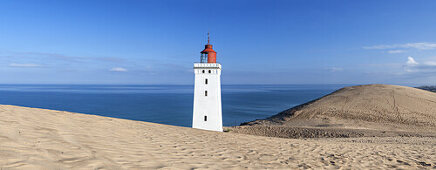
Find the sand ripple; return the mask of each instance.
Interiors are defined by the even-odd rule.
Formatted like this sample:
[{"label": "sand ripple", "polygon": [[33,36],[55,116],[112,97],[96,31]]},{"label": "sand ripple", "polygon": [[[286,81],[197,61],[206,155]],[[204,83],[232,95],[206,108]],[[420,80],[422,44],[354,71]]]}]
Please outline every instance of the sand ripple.
[{"label": "sand ripple", "polygon": [[0,168],[5,169],[160,169],[256,169],[293,169],[297,168],[328,169],[346,168],[353,169],[375,169],[398,168],[404,169],[431,168],[436,168],[436,139],[427,137],[344,138],[334,139],[288,139],[265,137],[231,133],[221,133],[150,123],[57,111],[0,105]]}]

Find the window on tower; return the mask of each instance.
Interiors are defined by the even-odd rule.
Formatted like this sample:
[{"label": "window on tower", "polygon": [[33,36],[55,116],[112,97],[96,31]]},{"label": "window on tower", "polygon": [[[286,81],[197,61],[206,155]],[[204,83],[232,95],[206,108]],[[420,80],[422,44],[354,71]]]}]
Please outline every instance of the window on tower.
[{"label": "window on tower", "polygon": [[208,94],[206,89],[205,94],[206,97]]},{"label": "window on tower", "polygon": [[205,70],[202,70],[202,73],[205,73]]},{"label": "window on tower", "polygon": [[207,121],[207,116],[204,116],[204,121]]},{"label": "window on tower", "polygon": [[205,79],[205,84],[208,84],[208,79]]},{"label": "window on tower", "polygon": [[211,70],[208,70],[209,73],[211,73]]}]

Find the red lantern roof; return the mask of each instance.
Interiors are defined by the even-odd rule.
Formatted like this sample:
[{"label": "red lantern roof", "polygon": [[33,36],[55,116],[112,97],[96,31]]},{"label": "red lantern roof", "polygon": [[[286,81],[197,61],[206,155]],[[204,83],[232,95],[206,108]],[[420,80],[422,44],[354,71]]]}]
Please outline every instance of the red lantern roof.
[{"label": "red lantern roof", "polygon": [[213,47],[210,43],[210,37],[208,32],[208,42],[205,46],[205,48],[202,52],[201,50],[201,54],[207,54],[207,62],[210,63],[216,63],[216,53],[213,49],[212,47]]},{"label": "red lantern roof", "polygon": [[201,53],[216,53],[213,49],[211,44],[207,44],[206,43],[205,48],[202,52],[201,50]]}]

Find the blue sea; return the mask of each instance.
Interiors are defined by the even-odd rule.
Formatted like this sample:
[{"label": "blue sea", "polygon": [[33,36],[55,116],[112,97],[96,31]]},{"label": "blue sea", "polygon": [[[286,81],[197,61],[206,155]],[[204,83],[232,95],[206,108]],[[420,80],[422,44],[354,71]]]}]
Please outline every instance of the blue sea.
[{"label": "blue sea", "polygon": [[[14,105],[66,111],[143,121],[159,123],[171,125],[190,127],[192,122],[193,92],[193,85],[11,85],[0,85],[0,104]],[[243,122],[265,118],[297,105],[313,100],[328,94],[347,85],[328,85],[222,85],[223,122],[224,126],[231,126],[238,125]]]}]

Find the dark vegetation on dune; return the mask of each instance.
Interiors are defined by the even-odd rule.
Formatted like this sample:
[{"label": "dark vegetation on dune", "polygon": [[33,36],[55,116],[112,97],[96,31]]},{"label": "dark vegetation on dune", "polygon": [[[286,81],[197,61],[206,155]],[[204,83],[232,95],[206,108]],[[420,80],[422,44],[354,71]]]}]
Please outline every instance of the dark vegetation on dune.
[{"label": "dark vegetation on dune", "polygon": [[436,86],[419,86],[421,87],[416,87],[423,90],[431,91],[432,92],[436,92]]}]

